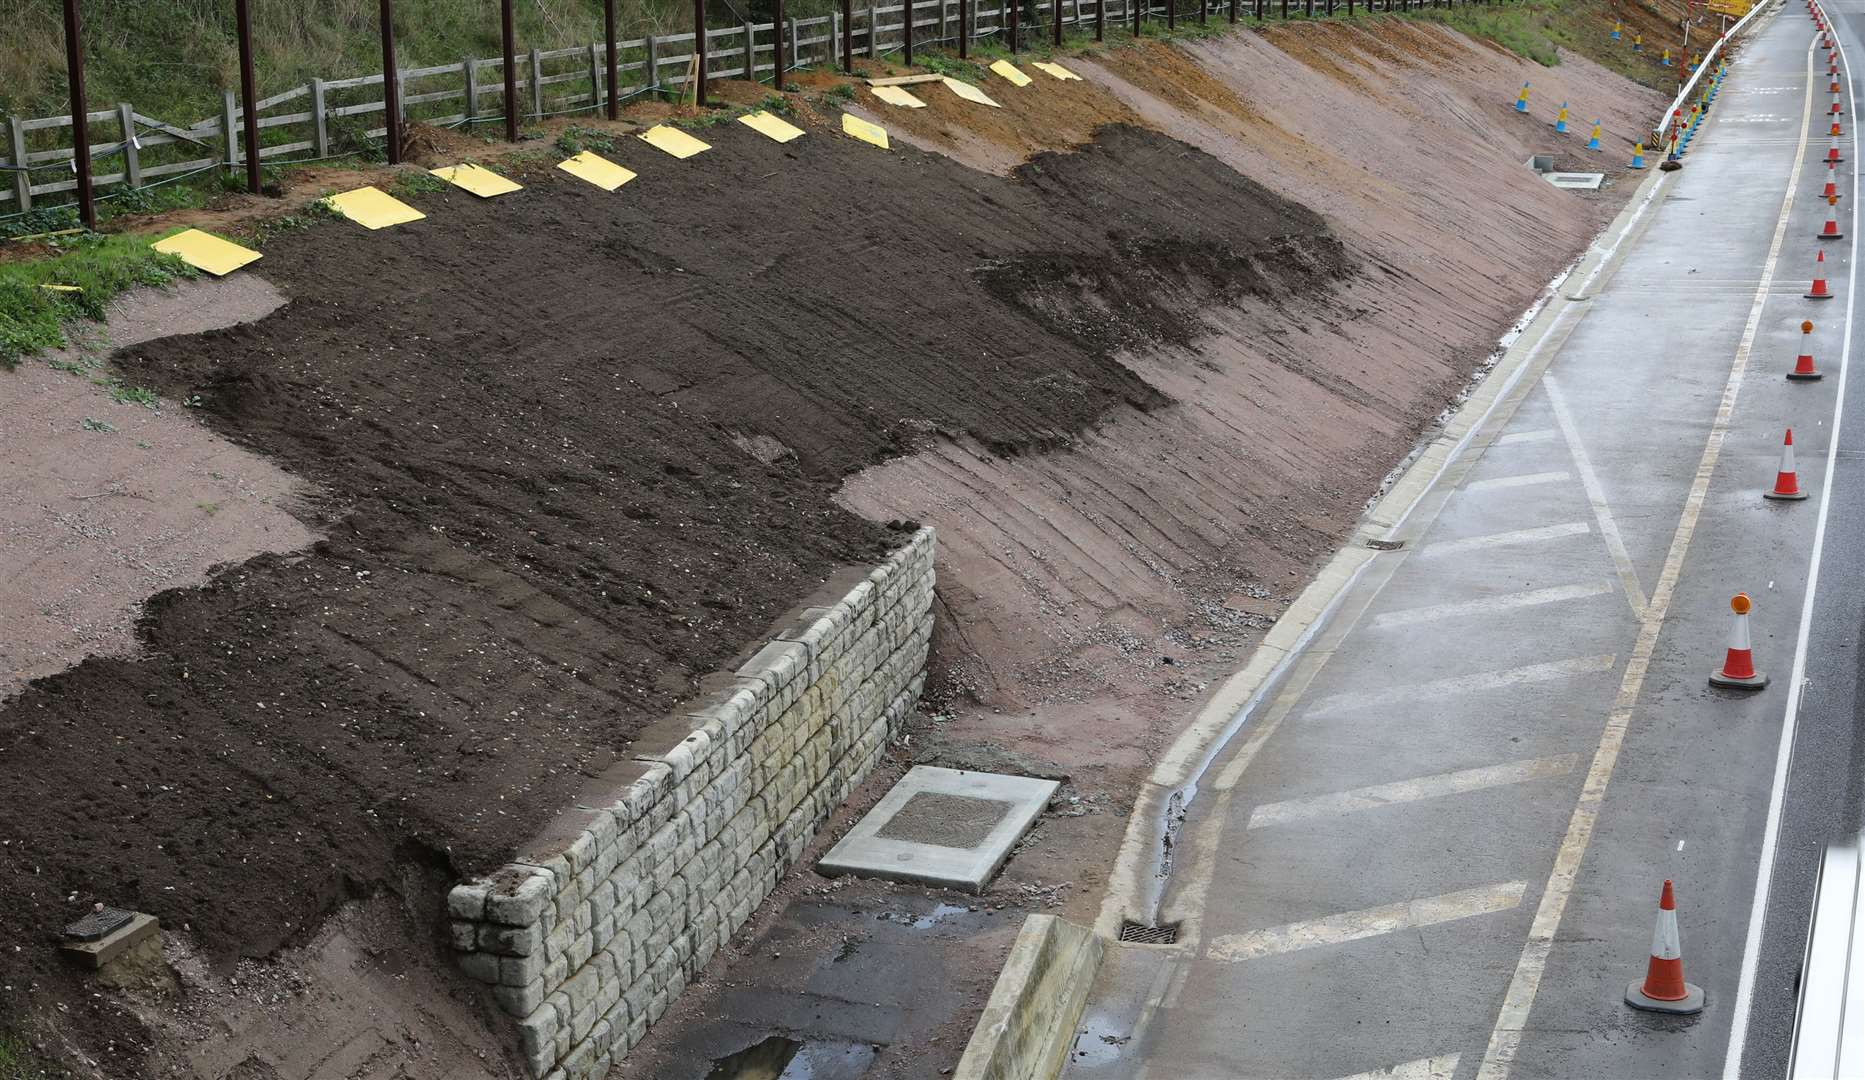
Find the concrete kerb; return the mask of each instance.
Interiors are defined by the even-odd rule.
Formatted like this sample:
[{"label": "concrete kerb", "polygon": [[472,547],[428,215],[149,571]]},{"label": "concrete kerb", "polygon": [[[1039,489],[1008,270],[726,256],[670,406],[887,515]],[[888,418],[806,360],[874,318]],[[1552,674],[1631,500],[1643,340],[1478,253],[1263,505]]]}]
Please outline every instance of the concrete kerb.
[{"label": "concrete kerb", "polygon": [[1665,188],[1667,174],[1653,169],[1580,260],[1556,279],[1524,317],[1524,324],[1502,355],[1435,435],[1425,440],[1404,471],[1363,518],[1360,526],[1269,630],[1241,670],[1219,685],[1194,719],[1159,759],[1134,805],[1094,928],[1096,935],[1116,940],[1124,919],[1148,915],[1148,899],[1164,886],[1154,870],[1173,795],[1195,780],[1327,620],[1342,596],[1381,552],[1367,547],[1369,541],[1391,541],[1449,466],[1455,462],[1523,377],[1569,307],[1603,284],[1626,247],[1651,222],[1650,207]]},{"label": "concrete kerb", "polygon": [[1090,930],[1049,915],[1038,914],[1027,917],[954,1074],[954,1080],[1046,1080],[1060,1072],[1106,948],[1101,937]]}]

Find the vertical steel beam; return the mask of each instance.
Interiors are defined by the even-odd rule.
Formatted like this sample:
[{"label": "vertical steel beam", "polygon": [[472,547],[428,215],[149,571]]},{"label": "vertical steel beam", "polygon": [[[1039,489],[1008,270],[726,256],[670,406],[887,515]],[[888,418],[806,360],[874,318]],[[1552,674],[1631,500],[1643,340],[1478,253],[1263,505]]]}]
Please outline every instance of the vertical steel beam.
[{"label": "vertical steel beam", "polygon": [[903,47],[904,51],[903,58],[904,64],[910,67],[913,62],[913,0],[903,0]]},{"label": "vertical steel beam", "polygon": [[705,0],[694,0],[694,26],[696,63],[694,68],[696,83],[694,90],[694,101],[696,106],[707,107],[707,55],[706,10]]},{"label": "vertical steel beam", "polygon": [[[388,163],[400,164],[401,134],[400,101],[394,32],[392,22],[392,0],[379,0],[380,30],[383,61],[383,76],[385,135]],[[256,137],[248,131],[246,151],[250,160],[257,161]],[[257,123],[248,105],[248,128]]]},{"label": "vertical steel beam", "polygon": [[[784,0],[775,0],[774,22],[773,26],[776,37],[774,56],[774,88],[781,93],[785,88],[786,77],[785,73],[787,57],[794,46],[786,48],[786,32],[791,30],[785,18]],[[790,38],[794,41],[794,34],[790,33]]]},{"label": "vertical steel beam", "polygon": [[842,47],[843,69],[846,74],[853,74],[853,40],[852,19],[853,13],[852,0],[842,0],[841,18],[842,26]]},{"label": "vertical steel beam", "polygon": [[959,56],[961,60],[968,59],[972,28],[971,0],[959,0]]},{"label": "vertical steel beam", "polygon": [[[257,98],[251,35],[249,0],[236,0],[236,26],[238,41],[247,182],[249,193],[258,194],[261,187],[258,120],[255,105]],[[392,46],[387,55],[392,59]],[[384,0],[385,10],[388,0]],[[392,153],[391,161],[396,160]]]},{"label": "vertical steel beam", "polygon": [[1010,50],[1014,57],[1020,50],[1020,8],[1023,0],[1006,0],[1009,6],[1009,20]]},{"label": "vertical steel beam", "polygon": [[607,103],[606,117],[612,121],[619,119],[619,86],[615,0],[604,0],[604,26],[606,53]]},{"label": "vertical steel beam", "polygon": [[[74,161],[76,170],[81,221],[86,229],[96,230],[96,216],[92,185],[80,13],[77,0],[64,0],[65,33],[74,143]],[[23,156],[17,165],[24,167],[26,163]]]},{"label": "vertical steel beam", "polygon": [[501,26],[503,50],[504,104],[506,136],[508,142],[518,141],[514,30],[512,0],[501,0]]}]

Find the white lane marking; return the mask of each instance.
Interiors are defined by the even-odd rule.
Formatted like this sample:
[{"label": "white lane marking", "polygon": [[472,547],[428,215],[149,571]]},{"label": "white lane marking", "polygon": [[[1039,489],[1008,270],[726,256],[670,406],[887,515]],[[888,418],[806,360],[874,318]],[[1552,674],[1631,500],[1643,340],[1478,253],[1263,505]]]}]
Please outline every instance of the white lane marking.
[{"label": "white lane marking", "polygon": [[1606,500],[1603,486],[1594,470],[1554,375],[1551,371],[1544,376],[1543,383],[1559,427],[1565,439],[1619,578],[1635,617],[1641,617],[1648,601],[1639,581],[1628,551]]},{"label": "white lane marking", "polygon": [[[1757,879],[1746,936],[1723,1073],[1724,1080],[1739,1080],[1777,849],[1786,791],[1797,732],[1797,717],[1805,680],[1805,669],[1837,457],[1841,444],[1841,425],[1847,385],[1857,287],[1858,256],[1855,252],[1848,269],[1847,302],[1827,464],[1823,480],[1805,591],[1758,868]],[[1851,230],[1855,236],[1860,226],[1858,170],[1852,169]],[[1848,111],[1856,115],[1857,104],[1842,41],[1837,49],[1847,72]],[[1859,161],[1860,142],[1854,126],[1852,160]],[[1803,129],[1802,152],[1807,138]]]},{"label": "white lane marking", "polygon": [[1541,429],[1504,434],[1493,441],[1492,446],[1512,445],[1526,443],[1551,441],[1557,433],[1552,429]]},{"label": "white lane marking", "polygon": [[1613,591],[1609,583],[1591,583],[1557,586],[1388,612],[1373,618],[1373,627],[1380,628],[1407,626],[1449,618],[1487,614],[1592,597]]},{"label": "white lane marking", "polygon": [[1545,472],[1471,481],[1463,486],[1463,491],[1494,490],[1566,481],[1572,477],[1565,470]]},{"label": "white lane marking", "polygon": [[1248,822],[1248,829],[1279,825],[1482,790],[1567,774],[1578,762],[1578,754],[1567,754],[1455,771],[1305,798],[1265,804],[1255,807]]},{"label": "white lane marking", "polygon": [[1338,1080],[1452,1080],[1461,1055],[1454,1053],[1446,1055],[1412,1061],[1385,1068],[1380,1068],[1340,1078]]},{"label": "white lane marking", "polygon": [[1547,963],[1642,687],[1726,434],[1782,246],[1803,161],[1811,109],[1813,43],[1808,48],[1809,73],[1800,148],[1795,154],[1776,226],[1740,344],[1736,350],[1718,408],[1662,570],[1646,609],[1634,650],[1561,845],[1478,1071],[1476,1080],[1506,1080],[1520,1046]]},{"label": "white lane marking", "polygon": [[1549,541],[1589,533],[1592,529],[1586,522],[1572,522],[1561,524],[1482,535],[1426,545],[1420,553],[1424,555],[1441,556],[1495,547],[1511,546]]},{"label": "white lane marking", "polygon": [[1388,703],[1407,698],[1426,697],[1433,698],[1470,693],[1610,671],[1616,662],[1615,655],[1604,654],[1439,679],[1417,684],[1385,687],[1377,690],[1347,692],[1319,699],[1306,713],[1311,717],[1344,710]]},{"label": "white lane marking", "polygon": [[1240,962],[1309,948],[1341,944],[1406,929],[1412,929],[1517,908],[1526,890],[1526,882],[1517,881],[1480,887],[1244,933],[1218,936],[1212,940],[1206,958],[1224,962]]}]

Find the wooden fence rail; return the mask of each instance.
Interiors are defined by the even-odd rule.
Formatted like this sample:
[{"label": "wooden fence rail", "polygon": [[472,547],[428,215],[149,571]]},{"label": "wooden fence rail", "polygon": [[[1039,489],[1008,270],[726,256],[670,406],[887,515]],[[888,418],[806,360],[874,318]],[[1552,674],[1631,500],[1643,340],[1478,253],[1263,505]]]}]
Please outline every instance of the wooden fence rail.
[{"label": "wooden fence rail", "polygon": [[[243,112],[231,90],[224,92],[220,113],[184,128],[138,113],[130,102],[86,114],[92,130],[113,137],[90,145],[91,159],[114,171],[93,176],[93,186],[142,187],[157,180],[215,168],[239,169],[246,160],[242,142]],[[331,80],[316,79],[255,102],[262,163],[324,160],[384,135],[387,120],[382,73]],[[780,50],[787,70],[816,64],[838,66],[844,30],[840,11],[828,15],[787,19],[785,34],[768,22],[707,29],[706,78],[762,79],[775,73]],[[435,125],[468,125],[504,116],[504,59],[468,57],[452,64],[398,69],[399,116]],[[71,116],[32,118],[8,117],[0,170],[0,213],[29,210],[36,198],[77,189]],[[597,109],[607,101],[605,42],[528,52],[514,56],[518,112],[529,119]],[[652,91],[679,92],[687,88],[695,34],[687,31],[618,42],[617,95],[621,101]],[[1064,25],[1092,26],[1103,4],[1107,24],[1117,27],[1132,23],[1136,4],[1146,18],[1191,18],[1236,11],[1227,0],[1024,0],[1024,34],[1034,37],[1059,7]],[[1003,35],[1009,24],[1008,0],[969,4],[971,27],[960,27],[961,0],[914,0],[913,43],[919,48],[956,42],[968,29],[971,42]],[[851,38],[858,55],[877,59],[903,48],[907,4],[853,6]],[[1399,11],[1494,0],[1359,0],[1365,11]],[[1241,0],[1245,16],[1274,14],[1280,0]],[[1331,13],[1337,0],[1302,0],[1304,9],[1322,5]],[[345,120],[378,116],[378,124],[345,125]]]}]

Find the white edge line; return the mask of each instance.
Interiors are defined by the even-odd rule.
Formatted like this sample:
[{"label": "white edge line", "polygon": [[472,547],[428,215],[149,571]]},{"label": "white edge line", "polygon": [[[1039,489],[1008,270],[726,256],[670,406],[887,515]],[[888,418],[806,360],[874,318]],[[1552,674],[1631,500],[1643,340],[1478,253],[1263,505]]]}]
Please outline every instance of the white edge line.
[{"label": "white edge line", "polygon": [[[1795,739],[1811,627],[1841,433],[1856,299],[1859,253],[1855,245],[1849,267],[1844,334],[1827,461],[1793,663],[1762,844],[1723,1072],[1724,1080],[1739,1080],[1766,916]],[[1858,199],[1859,132],[1855,124],[1852,138],[1854,167],[1850,198],[1852,232],[1856,237],[1859,226]],[[1857,98],[1841,38],[1833,37],[1846,72],[1849,111],[1856,114]]]}]

